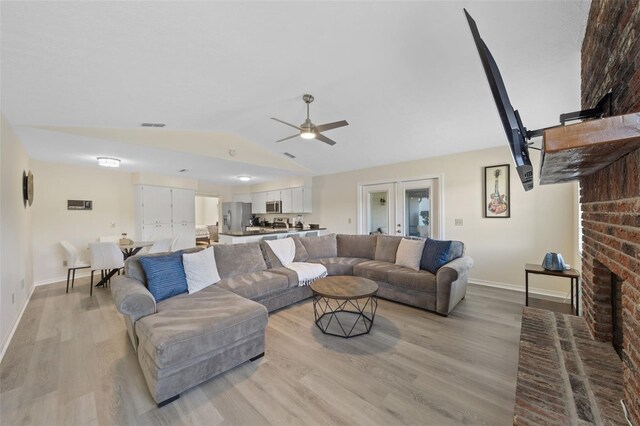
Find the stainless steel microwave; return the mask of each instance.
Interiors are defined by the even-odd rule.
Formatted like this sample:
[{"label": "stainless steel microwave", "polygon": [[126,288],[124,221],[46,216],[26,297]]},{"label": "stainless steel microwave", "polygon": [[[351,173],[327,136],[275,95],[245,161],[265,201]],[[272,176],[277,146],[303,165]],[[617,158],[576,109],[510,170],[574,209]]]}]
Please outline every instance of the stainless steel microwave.
[{"label": "stainless steel microwave", "polygon": [[281,201],[267,201],[266,204],[266,213],[281,213],[282,207],[282,205]]}]

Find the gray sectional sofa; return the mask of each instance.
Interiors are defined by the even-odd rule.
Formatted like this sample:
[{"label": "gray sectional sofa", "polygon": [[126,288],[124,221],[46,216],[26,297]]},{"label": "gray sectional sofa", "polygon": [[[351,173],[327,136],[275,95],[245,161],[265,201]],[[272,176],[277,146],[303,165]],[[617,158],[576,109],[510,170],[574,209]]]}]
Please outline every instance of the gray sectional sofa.
[{"label": "gray sectional sofa", "polygon": [[[146,278],[138,256],[130,257],[125,264],[125,275],[114,279],[111,288],[114,302],[119,312],[123,314],[128,332],[153,398],[160,405],[174,400],[184,391],[220,373],[247,361],[256,359],[264,354],[264,339],[268,313],[313,296],[309,286],[298,287],[298,277],[294,271],[283,266],[265,241],[258,243],[214,246],[215,258],[221,281],[193,294],[184,293],[157,303],[146,287]],[[465,297],[468,272],[473,265],[472,259],[464,254],[463,243],[452,242],[450,253],[452,259],[434,273],[421,269],[415,270],[395,264],[396,251],[401,238],[381,235],[330,235],[326,236],[295,238],[296,254],[294,261],[322,263],[331,275],[357,275],[377,281],[379,297],[446,315]],[[193,248],[184,252],[198,251],[203,248]],[[145,256],[163,256],[159,253]],[[423,257],[428,255],[426,248]]]}]

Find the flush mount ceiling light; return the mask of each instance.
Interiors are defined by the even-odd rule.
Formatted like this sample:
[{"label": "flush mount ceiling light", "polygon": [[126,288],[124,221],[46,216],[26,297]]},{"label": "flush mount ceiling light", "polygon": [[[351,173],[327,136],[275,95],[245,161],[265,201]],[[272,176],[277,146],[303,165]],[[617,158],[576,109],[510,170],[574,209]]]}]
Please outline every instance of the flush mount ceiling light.
[{"label": "flush mount ceiling light", "polygon": [[97,157],[98,163],[100,166],[107,167],[119,167],[120,165],[121,160],[116,158],[106,157]]},{"label": "flush mount ceiling light", "polygon": [[253,178],[250,176],[240,175],[242,176],[238,176],[237,179],[244,182],[250,181]]}]

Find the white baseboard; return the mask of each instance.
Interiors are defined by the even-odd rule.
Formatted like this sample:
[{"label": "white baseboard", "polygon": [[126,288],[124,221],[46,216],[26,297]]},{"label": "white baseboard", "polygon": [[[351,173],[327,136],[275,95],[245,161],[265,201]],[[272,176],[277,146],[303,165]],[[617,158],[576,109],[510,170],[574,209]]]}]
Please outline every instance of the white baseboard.
[{"label": "white baseboard", "polygon": [[[66,282],[67,277],[65,276],[58,277],[41,280],[34,282],[34,286],[39,286],[51,284],[61,282]],[[75,279],[76,278],[77,279],[87,277],[91,276],[90,275],[89,271],[84,273],[76,273]]]},{"label": "white baseboard", "polygon": [[[569,298],[567,294],[563,292],[529,287],[529,293],[539,298],[552,301],[570,304]],[[467,282],[471,283],[491,287],[521,292],[525,292],[524,286],[490,281],[477,279],[473,278],[469,278]]]},{"label": "white baseboard", "polygon": [[24,313],[32,295],[35,289],[35,285],[33,285],[27,298],[23,305],[21,310],[12,327],[11,331],[6,340],[0,352],[0,362],[1,362],[11,341]]}]

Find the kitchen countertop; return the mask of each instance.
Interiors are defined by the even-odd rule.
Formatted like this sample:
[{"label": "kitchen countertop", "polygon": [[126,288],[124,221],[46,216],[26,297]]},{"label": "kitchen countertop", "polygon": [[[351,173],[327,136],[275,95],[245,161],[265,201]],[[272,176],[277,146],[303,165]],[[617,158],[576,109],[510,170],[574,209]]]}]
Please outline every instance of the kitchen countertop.
[{"label": "kitchen countertop", "polygon": [[283,228],[266,228],[263,230],[227,232],[220,232],[219,235],[224,235],[236,237],[263,235],[277,234],[296,233],[305,232],[326,230],[327,229],[322,227],[313,229],[307,228],[302,229],[292,228],[287,229]]}]

